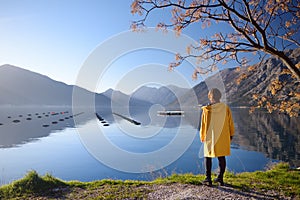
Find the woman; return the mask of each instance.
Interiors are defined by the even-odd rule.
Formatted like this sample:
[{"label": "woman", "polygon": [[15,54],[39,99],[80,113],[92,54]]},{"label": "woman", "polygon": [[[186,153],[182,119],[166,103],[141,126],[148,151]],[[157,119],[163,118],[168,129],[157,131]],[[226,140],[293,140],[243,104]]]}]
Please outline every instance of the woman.
[{"label": "woman", "polygon": [[206,179],[202,182],[205,184],[212,185],[211,174],[212,162],[212,158],[217,157],[219,162],[219,176],[213,181],[221,183],[219,184],[224,186],[223,178],[226,166],[226,160],[225,156],[230,156],[230,143],[232,138],[234,134],[234,126],[233,122],[230,108],[224,103],[220,102],[221,97],[221,93],[218,89],[214,88],[209,91],[208,96],[211,104],[202,107],[202,116],[200,130],[200,138],[204,145],[204,152],[206,172]]}]

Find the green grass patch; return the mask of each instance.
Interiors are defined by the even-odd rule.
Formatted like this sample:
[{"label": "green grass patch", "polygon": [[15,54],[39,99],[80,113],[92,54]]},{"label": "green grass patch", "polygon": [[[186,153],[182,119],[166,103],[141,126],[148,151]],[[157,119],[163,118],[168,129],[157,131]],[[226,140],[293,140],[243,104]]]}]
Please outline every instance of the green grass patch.
[{"label": "green grass patch", "polygon": [[[204,175],[182,174],[174,174],[165,178],[159,178],[153,181],[138,181],[128,180],[124,181],[118,180],[110,180],[108,179],[90,182],[69,181],[67,182],[60,180],[48,174],[44,176],[38,175],[35,171],[31,171],[23,178],[6,185],[0,187],[0,199],[24,199],[34,197],[46,197],[51,199],[60,198],[72,199],[73,198],[82,199],[86,198],[93,199],[126,199],[124,198],[139,199],[146,198],[148,193],[152,191],[147,186],[153,184],[164,184],[166,185],[176,183],[199,185],[201,185],[202,180],[204,180]],[[247,172],[237,174],[226,172],[224,179],[225,183],[234,188],[241,190],[253,190],[263,192],[267,190],[273,190],[290,197],[300,198],[300,171],[296,170],[290,169],[288,164],[284,163],[280,163],[265,171]]]},{"label": "green grass patch", "polygon": [[0,187],[0,199],[7,199],[19,197],[27,197],[39,195],[42,196],[47,196],[51,195],[51,192],[56,192],[52,189],[58,188],[65,187],[68,185],[66,183],[48,174],[42,177],[38,175],[36,171],[30,171],[25,177],[19,180],[12,182],[11,184]]},{"label": "green grass patch", "polygon": [[225,182],[230,184],[234,187],[242,189],[254,189],[262,191],[267,190],[274,190],[288,196],[295,196],[300,197],[300,171],[296,170],[290,169],[288,163],[280,163],[273,166],[270,170],[264,171],[248,172],[237,174],[236,175],[232,173],[227,173],[224,179]]}]

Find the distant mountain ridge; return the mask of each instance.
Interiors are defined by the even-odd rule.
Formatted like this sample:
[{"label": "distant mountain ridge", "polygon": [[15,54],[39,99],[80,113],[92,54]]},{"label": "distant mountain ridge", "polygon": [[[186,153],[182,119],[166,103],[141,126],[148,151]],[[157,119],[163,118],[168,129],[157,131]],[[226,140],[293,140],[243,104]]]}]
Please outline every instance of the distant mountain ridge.
[{"label": "distant mountain ridge", "polygon": [[176,100],[177,96],[184,94],[188,89],[176,87],[177,86],[163,86],[159,88],[154,88],[143,86],[135,91],[131,95],[127,95],[121,92],[110,89],[100,94],[94,93],[74,85],[68,85],[62,82],[56,81],[44,75],[11,65],[8,64],[0,66],[0,105],[49,105],[72,106],[72,95],[74,87],[78,89],[82,95],[94,95],[96,104],[98,106],[112,107],[112,105],[117,107],[128,106],[150,107],[153,104],[167,105],[171,102]]},{"label": "distant mountain ridge", "polygon": [[[0,66],[0,105],[72,105],[72,96],[73,88],[76,87],[82,95],[91,95],[95,96],[96,106],[103,106],[110,107],[113,105],[118,107],[131,106],[143,106],[148,108],[154,104],[160,104],[164,106],[168,109],[177,109],[181,106],[192,107],[196,106],[193,98],[196,93],[198,100],[198,104],[208,104],[207,91],[208,93],[207,83],[216,83],[221,81],[224,85],[226,97],[226,103],[232,106],[251,106],[253,103],[252,95],[256,93],[264,95],[268,95],[268,85],[277,78],[285,82],[285,87],[279,92],[278,101],[287,100],[291,91],[300,93],[300,82],[291,81],[290,75],[284,74],[280,74],[285,68],[282,62],[272,57],[261,63],[260,67],[253,66],[254,70],[249,70],[249,68],[243,68],[238,70],[234,68],[225,69],[216,74],[209,77],[204,81],[189,89],[177,87],[173,85],[165,86],[158,88],[142,86],[135,91],[129,96],[121,92],[110,89],[103,93],[97,94],[76,86],[64,84],[63,82],[55,81],[46,76],[17,67],[10,65],[6,65]],[[295,63],[300,61],[300,48],[288,51],[288,53]],[[235,81],[243,74],[248,77],[239,84]],[[179,105],[180,101],[183,105]]]},{"label": "distant mountain ridge", "polygon": [[143,100],[143,101],[147,101],[153,104],[159,104],[165,106],[176,100],[179,97],[186,93],[189,89],[185,88],[181,88],[173,85],[168,85],[170,86],[162,86],[158,88],[143,86],[139,88],[131,94],[131,98]]}]

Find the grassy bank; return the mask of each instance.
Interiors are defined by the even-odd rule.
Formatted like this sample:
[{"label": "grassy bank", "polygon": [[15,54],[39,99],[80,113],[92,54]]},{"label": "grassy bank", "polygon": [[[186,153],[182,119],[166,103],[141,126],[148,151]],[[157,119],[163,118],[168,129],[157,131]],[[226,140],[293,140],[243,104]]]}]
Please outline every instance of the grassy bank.
[{"label": "grassy bank", "polygon": [[[48,174],[44,176],[38,175],[35,171],[31,171],[23,178],[6,185],[0,187],[0,199],[21,199],[38,197],[43,198],[52,198],[63,197],[84,199],[86,197],[98,199],[113,199],[136,198],[146,197],[151,190],[146,185],[157,184],[165,184],[180,183],[197,185],[201,185],[201,181],[204,179],[204,175],[180,174],[175,174],[169,177],[163,178],[159,178],[153,181],[134,181],[104,180],[89,182],[68,181],[68,182],[60,180]],[[300,171],[296,170],[290,169],[288,164],[280,163],[266,171],[248,172],[235,174],[227,172],[224,181],[231,187],[240,190],[253,190],[262,192],[270,190],[273,190],[290,197],[300,198]]]}]

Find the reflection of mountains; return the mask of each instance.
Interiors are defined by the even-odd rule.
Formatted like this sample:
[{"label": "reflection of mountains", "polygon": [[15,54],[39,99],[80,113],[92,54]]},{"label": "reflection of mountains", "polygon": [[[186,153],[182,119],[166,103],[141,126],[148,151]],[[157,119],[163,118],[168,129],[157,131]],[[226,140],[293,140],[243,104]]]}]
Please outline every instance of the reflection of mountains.
[{"label": "reflection of mountains", "polygon": [[73,118],[77,117],[80,124],[84,123],[90,119],[88,115],[83,112],[81,113],[76,113],[72,114],[70,107],[62,107],[58,108],[53,107],[43,108],[26,108],[0,108],[0,148],[4,148],[16,146],[20,145],[39,138],[49,136],[51,132],[58,130],[62,130],[69,127],[75,127]]},{"label": "reflection of mountains", "polygon": [[236,126],[236,137],[234,138],[234,142],[247,149],[264,153],[268,157],[274,159],[290,162],[291,165],[296,166],[300,166],[300,159],[299,161],[300,153],[300,127],[299,118],[291,118],[285,115],[277,114],[275,113],[271,114],[263,112],[256,112],[249,115],[247,109],[239,109],[233,111],[233,115],[235,122]]}]

